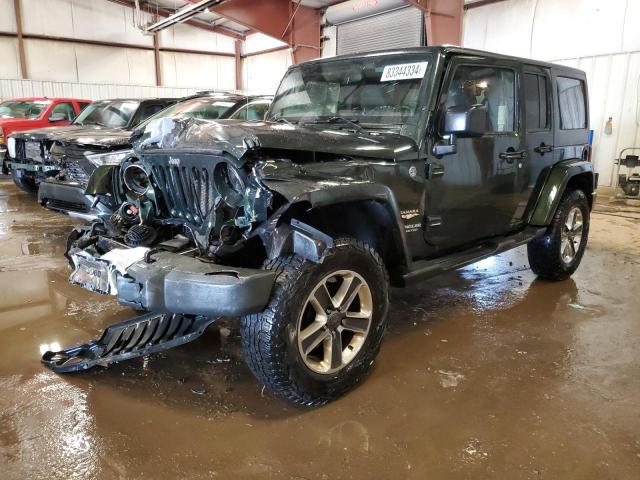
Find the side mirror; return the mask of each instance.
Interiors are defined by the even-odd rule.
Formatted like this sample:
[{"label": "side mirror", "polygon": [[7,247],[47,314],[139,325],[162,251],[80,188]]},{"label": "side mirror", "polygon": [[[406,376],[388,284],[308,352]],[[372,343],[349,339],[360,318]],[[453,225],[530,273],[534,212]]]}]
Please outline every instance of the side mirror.
[{"label": "side mirror", "polygon": [[454,135],[461,138],[479,137],[485,134],[487,130],[488,120],[488,115],[485,107],[481,105],[473,105],[470,107],[456,106],[448,108],[445,113],[444,122],[444,133]]},{"label": "side mirror", "polygon": [[48,119],[49,122],[58,122],[67,120],[66,116],[62,113],[55,113],[51,115],[50,115]]}]

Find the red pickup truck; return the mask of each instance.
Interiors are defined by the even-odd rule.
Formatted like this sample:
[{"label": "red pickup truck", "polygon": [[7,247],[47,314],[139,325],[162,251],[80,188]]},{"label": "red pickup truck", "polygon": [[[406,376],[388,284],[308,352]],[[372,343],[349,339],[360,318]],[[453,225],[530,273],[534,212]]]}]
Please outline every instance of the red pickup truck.
[{"label": "red pickup truck", "polygon": [[33,97],[31,98],[19,98],[0,102],[0,161],[4,159],[6,148],[6,137],[10,134],[15,132],[53,126],[64,126],[69,125],[76,115],[80,113],[92,101],[79,99],[59,98]]}]

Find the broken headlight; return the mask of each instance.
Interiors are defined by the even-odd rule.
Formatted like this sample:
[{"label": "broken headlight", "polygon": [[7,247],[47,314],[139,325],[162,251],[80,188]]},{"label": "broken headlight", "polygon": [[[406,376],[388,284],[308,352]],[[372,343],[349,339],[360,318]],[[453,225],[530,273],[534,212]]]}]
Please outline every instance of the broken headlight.
[{"label": "broken headlight", "polygon": [[97,167],[104,165],[118,165],[134,151],[130,149],[118,151],[105,153],[91,154],[85,154],[86,159]]},{"label": "broken headlight", "polygon": [[142,196],[146,194],[150,186],[150,179],[148,174],[144,168],[140,165],[135,163],[129,165],[124,169],[123,176],[123,181],[128,189],[138,196]]},{"label": "broken headlight", "polygon": [[225,162],[221,162],[216,165],[214,172],[214,180],[216,189],[222,197],[225,203],[231,207],[238,207],[243,203],[243,199],[245,188],[245,183],[240,172],[233,166]]}]

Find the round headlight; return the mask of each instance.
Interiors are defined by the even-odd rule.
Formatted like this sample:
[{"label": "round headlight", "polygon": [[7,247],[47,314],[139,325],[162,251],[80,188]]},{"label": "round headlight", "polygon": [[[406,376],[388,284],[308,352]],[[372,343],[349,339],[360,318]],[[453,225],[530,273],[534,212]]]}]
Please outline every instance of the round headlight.
[{"label": "round headlight", "polygon": [[232,166],[224,162],[220,162],[214,169],[214,181],[216,189],[228,206],[237,207],[242,204],[245,188],[245,184],[239,171]]},{"label": "round headlight", "polygon": [[127,188],[135,194],[139,196],[146,194],[150,186],[150,180],[146,171],[139,164],[131,164],[124,169],[123,176],[123,180]]}]

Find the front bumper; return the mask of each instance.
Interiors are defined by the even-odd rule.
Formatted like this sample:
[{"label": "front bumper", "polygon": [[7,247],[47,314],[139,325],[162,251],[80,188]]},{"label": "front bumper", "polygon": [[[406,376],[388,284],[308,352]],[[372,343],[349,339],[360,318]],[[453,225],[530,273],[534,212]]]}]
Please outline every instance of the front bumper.
[{"label": "front bumper", "polygon": [[[105,270],[96,273],[97,278],[107,272],[110,277],[108,293],[116,295],[119,303],[136,309],[159,313],[191,315],[200,315],[209,317],[238,316],[262,311],[268,303],[275,278],[275,272],[263,270],[231,267],[202,261],[196,258],[169,252],[163,251],[151,255],[149,259],[139,260],[127,267],[124,273],[110,262],[97,257],[88,257],[83,251],[79,255],[70,253],[77,271],[82,261],[79,257],[84,256],[95,266],[95,262],[104,264]],[[90,290],[97,290],[84,282],[81,286]],[[127,252],[116,252],[119,256],[124,256]]]},{"label": "front bumper", "polygon": [[40,183],[38,194],[38,199],[39,203],[49,209],[87,220],[93,220],[98,218],[103,215],[108,215],[112,213],[111,209],[100,202],[96,202],[96,197],[91,195],[85,195],[83,187],[77,184],[60,183],[53,180],[48,180]]}]

